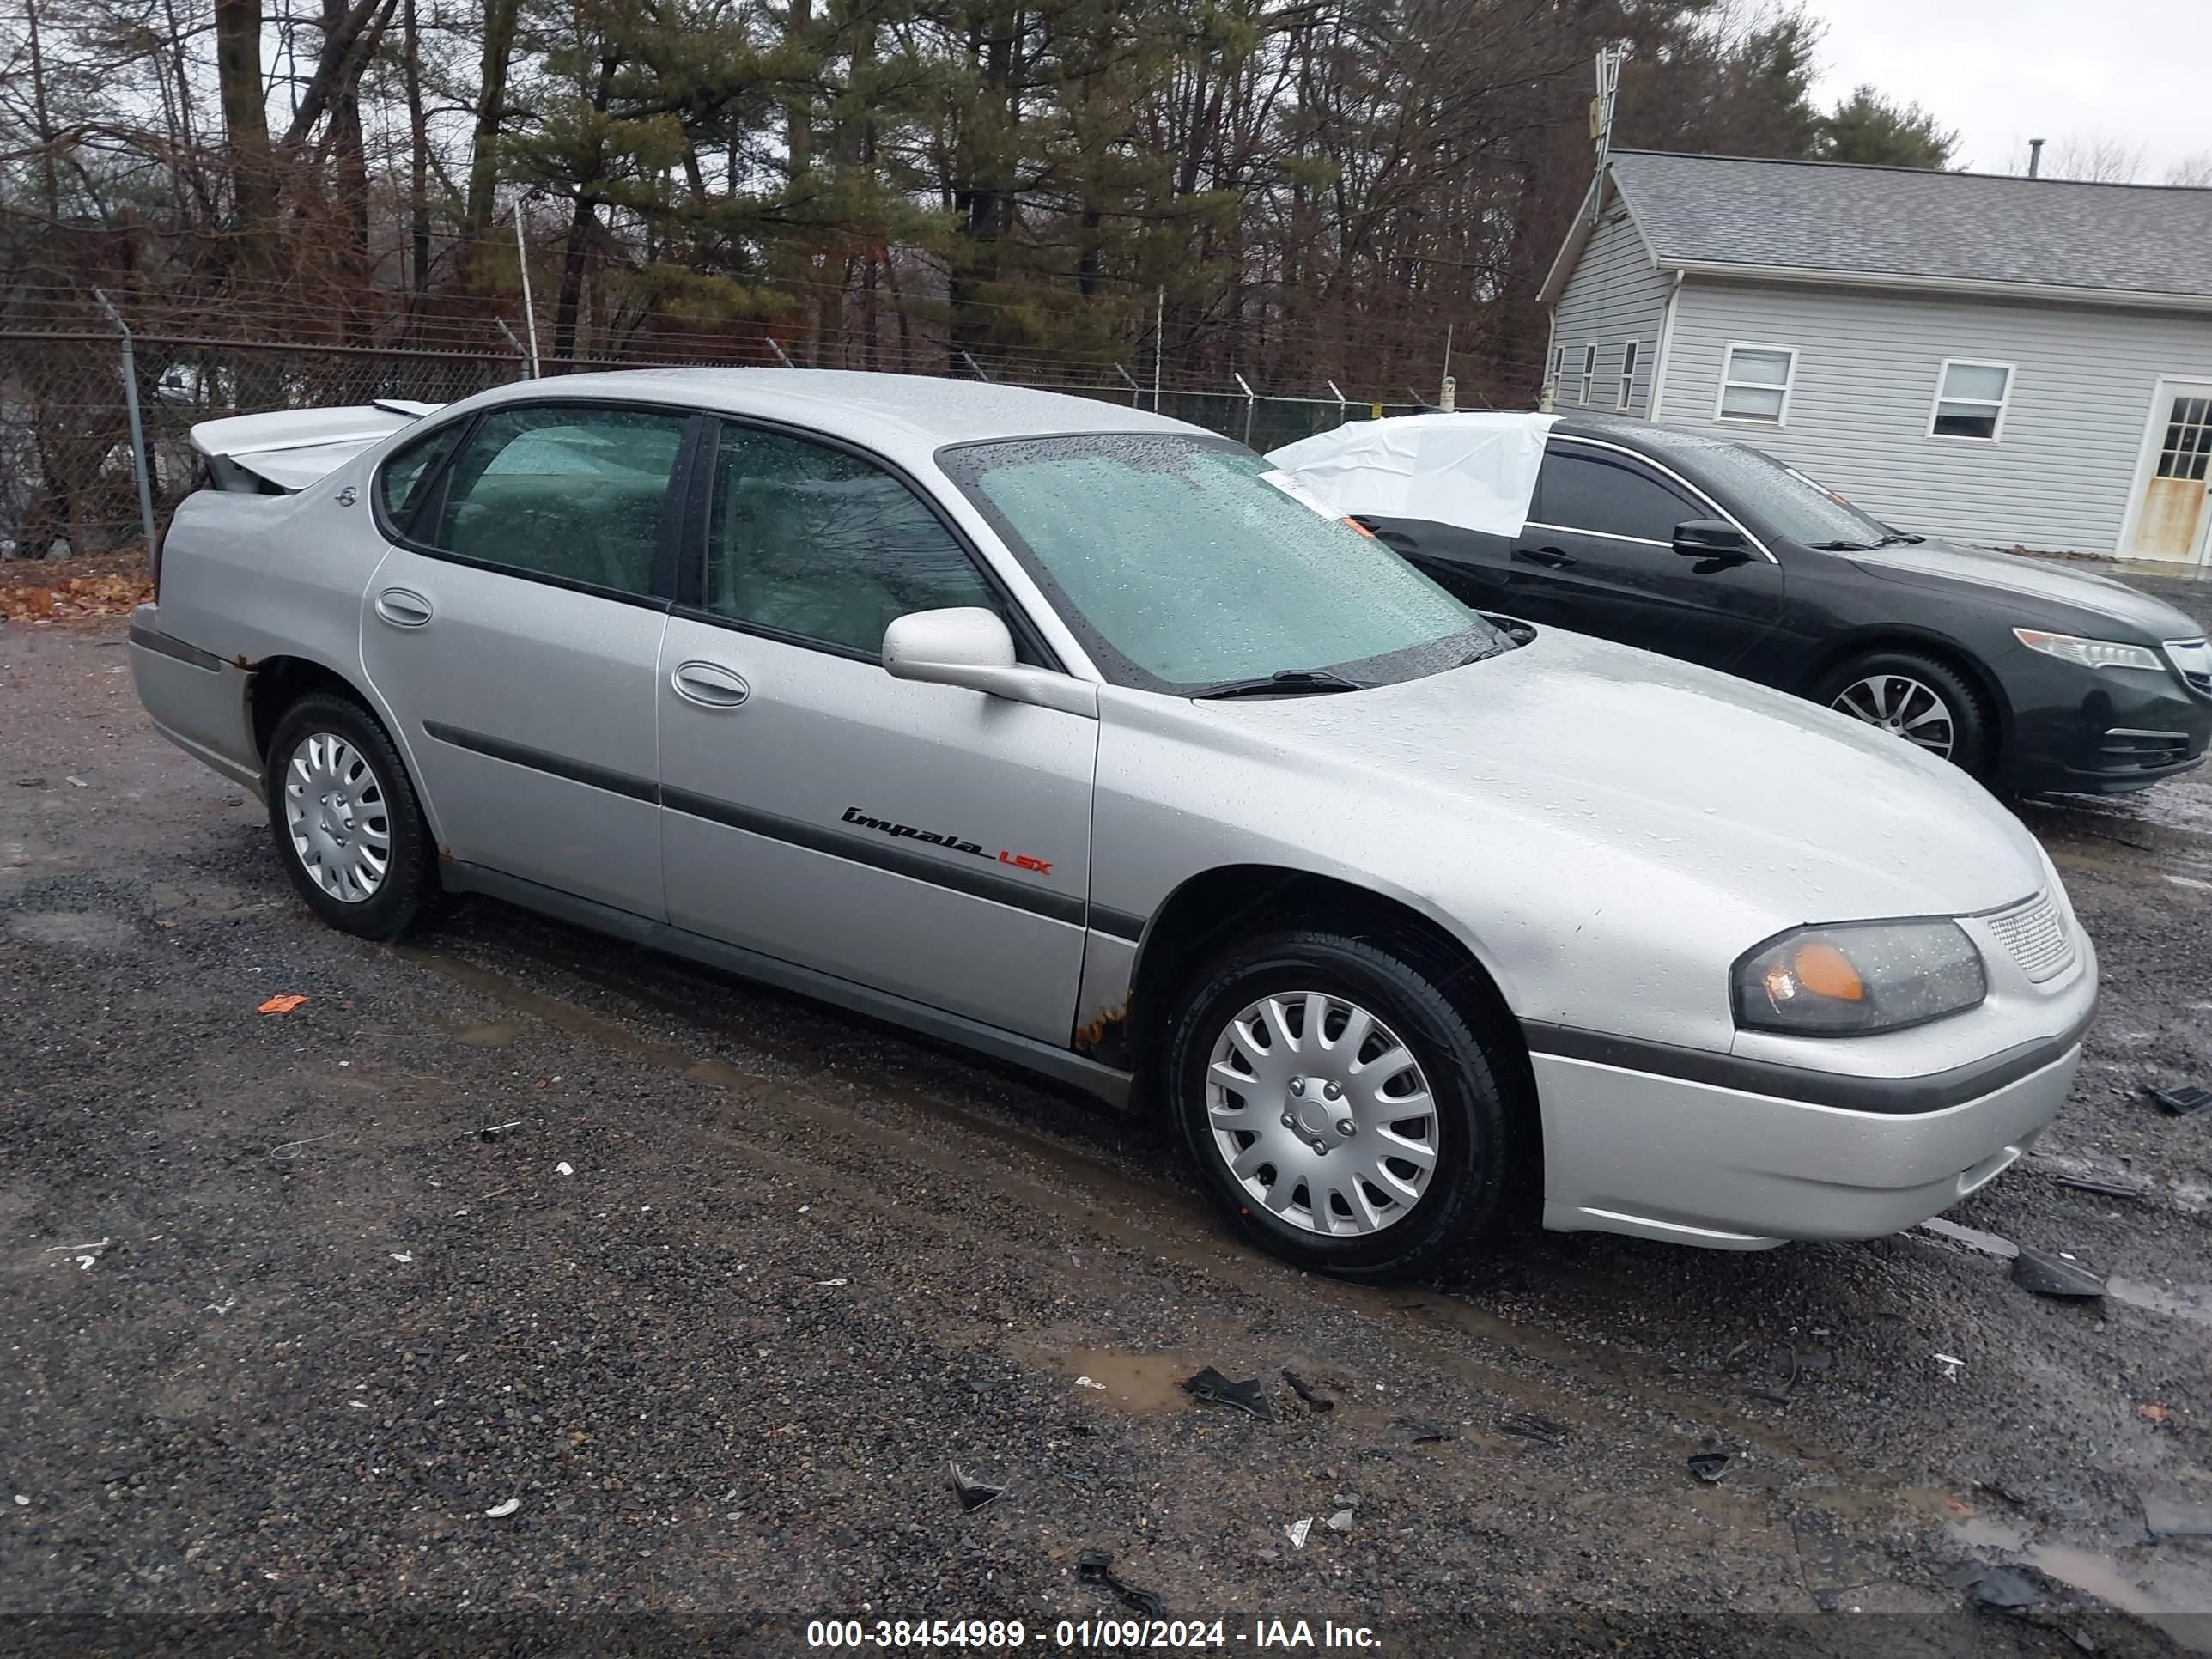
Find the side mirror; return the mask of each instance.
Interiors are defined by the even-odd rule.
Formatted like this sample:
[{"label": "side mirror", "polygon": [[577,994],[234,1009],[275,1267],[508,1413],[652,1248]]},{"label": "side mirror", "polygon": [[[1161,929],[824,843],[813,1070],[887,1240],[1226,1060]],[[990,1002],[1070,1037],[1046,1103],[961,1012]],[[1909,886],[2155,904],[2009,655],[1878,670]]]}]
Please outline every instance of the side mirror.
[{"label": "side mirror", "polygon": [[1745,532],[1731,523],[1717,520],[1684,521],[1674,527],[1673,549],[1680,556],[1705,559],[1740,559],[1750,556],[1753,550]]},{"label": "side mirror", "polygon": [[1004,620],[994,611],[980,607],[957,607],[909,613],[894,619],[885,630],[882,649],[883,667],[893,678],[960,687],[992,696],[1093,718],[1097,717],[1097,687],[1065,674],[1017,664],[1014,641]]}]

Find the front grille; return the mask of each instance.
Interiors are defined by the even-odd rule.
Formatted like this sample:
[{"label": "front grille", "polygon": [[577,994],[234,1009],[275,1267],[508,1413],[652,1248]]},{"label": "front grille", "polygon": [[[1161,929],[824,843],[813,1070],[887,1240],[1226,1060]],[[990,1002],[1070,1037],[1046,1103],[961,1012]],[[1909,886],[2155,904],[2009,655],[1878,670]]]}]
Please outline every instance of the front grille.
[{"label": "front grille", "polygon": [[2164,641],[2164,647],[2169,659],[2187,683],[2198,690],[2212,695],[2212,646],[2203,638],[2191,640]]},{"label": "front grille", "polygon": [[2157,769],[2185,764],[2191,757],[2191,740],[2187,733],[2128,728],[2111,728],[2105,732],[2100,744],[2099,771],[2109,774]]},{"label": "front grille", "polygon": [[1985,919],[1993,934],[2004,945],[2032,982],[2043,983],[2063,972],[2075,960],[2075,947],[2057,899],[2048,893],[2012,910]]}]

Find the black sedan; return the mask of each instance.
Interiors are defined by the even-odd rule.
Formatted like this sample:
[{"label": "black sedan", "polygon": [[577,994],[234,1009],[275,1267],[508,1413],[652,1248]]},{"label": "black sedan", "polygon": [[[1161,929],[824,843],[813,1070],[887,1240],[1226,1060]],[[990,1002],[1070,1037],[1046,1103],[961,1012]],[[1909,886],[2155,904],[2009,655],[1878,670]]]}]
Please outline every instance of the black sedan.
[{"label": "black sedan", "polygon": [[[1471,605],[1654,650],[1816,700],[1947,757],[2005,793],[2137,789],[2201,764],[2212,732],[2212,658],[2200,627],[2180,611],[2113,581],[2053,563],[1935,541],[1888,526],[1754,447],[1632,420],[1576,416],[1551,424],[1519,534],[1491,533],[1428,518],[1364,512],[1340,469],[1333,492],[1339,505]],[[1440,495],[1407,496],[1401,487],[1382,497],[1434,511]],[[1472,416],[1485,425],[1534,416]]]}]

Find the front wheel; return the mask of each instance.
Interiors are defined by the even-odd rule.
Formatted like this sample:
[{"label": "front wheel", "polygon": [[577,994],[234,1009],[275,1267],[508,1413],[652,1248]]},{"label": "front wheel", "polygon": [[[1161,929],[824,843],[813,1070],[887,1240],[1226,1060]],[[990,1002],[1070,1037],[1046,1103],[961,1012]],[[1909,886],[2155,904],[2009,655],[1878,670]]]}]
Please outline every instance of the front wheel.
[{"label": "front wheel", "polygon": [[1196,975],[1175,1015],[1164,1057],[1166,1091],[1180,1137],[1211,1200],[1248,1240],[1300,1267],[1355,1279],[1389,1279],[1423,1271],[1499,1218],[1507,1186],[1509,1123],[1495,1055],[1411,949],[1402,954],[1362,939],[1322,932],[1293,932],[1258,939],[1224,954]]},{"label": "front wheel", "polygon": [[1815,700],[1863,722],[1892,733],[1978,776],[1986,772],[1994,757],[1994,720],[1984,695],[1949,664],[1918,653],[1886,650],[1863,654],[1832,671],[1814,693]]}]

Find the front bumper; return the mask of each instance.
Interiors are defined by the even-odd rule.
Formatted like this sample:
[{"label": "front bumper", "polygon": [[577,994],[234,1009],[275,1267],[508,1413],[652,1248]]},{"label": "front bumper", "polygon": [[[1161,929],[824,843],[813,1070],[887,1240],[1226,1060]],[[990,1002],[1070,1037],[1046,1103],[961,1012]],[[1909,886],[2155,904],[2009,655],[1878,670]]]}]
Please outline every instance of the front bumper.
[{"label": "front bumper", "polygon": [[2081,668],[2023,649],[2008,656],[1999,670],[2014,714],[2006,781],[2014,793],[2114,793],[2140,789],[2201,766],[2212,739],[2212,696],[2197,692],[2168,672]]},{"label": "front bumper", "polygon": [[1901,1115],[1816,1104],[1555,1054],[1532,1055],[1542,1114],[1547,1188],[1543,1224],[1555,1231],[1603,1231],[1713,1248],[1759,1250],[1793,1240],[1867,1238],[1899,1231],[1934,1216],[1994,1178],[2027,1151],[2063,1105],[2081,1054],[2075,1042],[2055,1060],[1982,1096],[1939,1110]]}]

